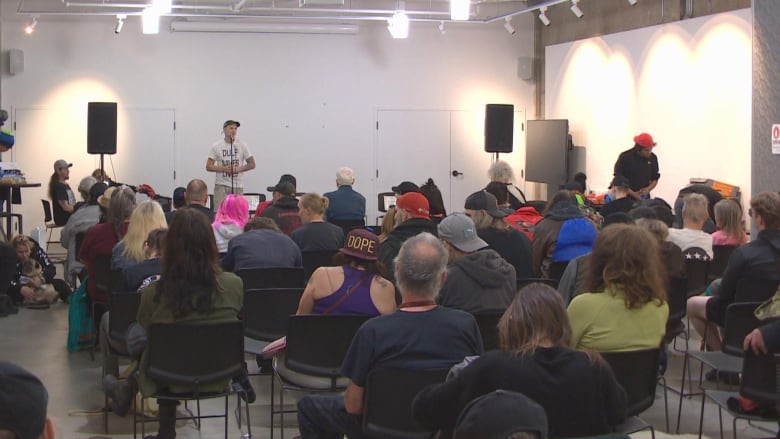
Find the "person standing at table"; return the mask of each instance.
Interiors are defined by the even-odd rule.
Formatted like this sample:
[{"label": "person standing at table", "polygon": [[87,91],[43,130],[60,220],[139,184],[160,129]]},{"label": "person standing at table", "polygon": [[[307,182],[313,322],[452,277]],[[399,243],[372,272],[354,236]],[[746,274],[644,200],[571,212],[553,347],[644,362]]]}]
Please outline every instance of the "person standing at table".
[{"label": "person standing at table", "polygon": [[73,164],[61,159],[54,162],[54,172],[50,178],[48,194],[52,201],[53,217],[55,224],[59,226],[64,226],[73,212],[76,201],[74,194],[67,182],[70,175],[70,168]]},{"label": "person standing at table", "polygon": [[650,199],[650,193],[656,186],[660,177],[658,162],[657,156],[652,152],[656,145],[656,143],[651,135],[647,133],[641,133],[634,137],[634,146],[630,149],[623,152],[619,155],[614,167],[614,177],[622,176],[629,180],[629,188],[628,195],[635,200],[646,199]]},{"label": "person standing at table", "polygon": [[227,194],[243,194],[243,183],[241,173],[251,170],[255,168],[255,161],[246,143],[236,139],[237,130],[240,125],[239,121],[227,120],[223,125],[224,138],[216,142],[212,145],[206,165],[207,171],[216,173],[215,180],[213,206],[218,207]]}]

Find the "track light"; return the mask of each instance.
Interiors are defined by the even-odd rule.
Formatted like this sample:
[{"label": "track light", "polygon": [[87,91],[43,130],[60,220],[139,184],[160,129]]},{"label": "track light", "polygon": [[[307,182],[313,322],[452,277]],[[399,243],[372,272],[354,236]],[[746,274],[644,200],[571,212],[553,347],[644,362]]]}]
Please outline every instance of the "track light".
[{"label": "track light", "polygon": [[505,22],[504,27],[509,34],[512,35],[516,33],[516,29],[511,25],[511,16],[507,16],[506,18],[505,16]]},{"label": "track light", "polygon": [[450,11],[452,20],[461,21],[465,21],[469,19],[470,9],[470,0],[450,0]]},{"label": "track light", "polygon": [[627,0],[630,5],[633,6],[637,4],[638,0]]},{"label": "track light", "polygon": [[444,35],[446,32],[445,28],[444,21],[441,21],[438,27],[439,30],[442,35]]},{"label": "track light", "polygon": [[158,11],[153,7],[148,7],[143,10],[141,15],[142,21],[142,34],[159,34],[159,20],[160,16]]},{"label": "track light", "polygon": [[571,0],[572,5],[570,9],[574,15],[578,18],[579,18],[583,17],[584,13],[583,12],[578,6],[578,4],[579,0]]},{"label": "track light", "polygon": [[37,17],[33,17],[31,22],[25,27],[25,33],[28,34],[32,34],[34,31],[38,23]]},{"label": "track light", "polygon": [[399,1],[398,10],[388,21],[388,29],[393,39],[404,39],[408,38],[409,28],[409,19],[404,10],[404,3]]},{"label": "track light", "polygon": [[128,17],[124,14],[118,14],[117,17],[117,21],[115,29],[115,34],[119,34],[122,30],[124,25],[124,20]]},{"label": "track light", "polygon": [[546,15],[547,7],[540,7],[540,12],[538,17],[541,22],[546,26],[549,26],[551,22],[549,18]]}]

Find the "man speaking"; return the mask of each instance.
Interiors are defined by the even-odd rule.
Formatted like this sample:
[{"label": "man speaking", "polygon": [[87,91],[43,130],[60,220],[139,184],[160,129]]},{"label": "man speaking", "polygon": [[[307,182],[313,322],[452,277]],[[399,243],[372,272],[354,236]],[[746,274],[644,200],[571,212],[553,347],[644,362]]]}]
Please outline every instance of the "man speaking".
[{"label": "man speaking", "polygon": [[215,212],[227,194],[243,194],[243,186],[241,173],[251,170],[255,168],[255,161],[247,145],[236,138],[237,130],[241,123],[233,120],[227,120],[223,125],[224,138],[214,143],[211,149],[206,165],[206,171],[216,172],[214,190],[214,203],[212,207]]}]

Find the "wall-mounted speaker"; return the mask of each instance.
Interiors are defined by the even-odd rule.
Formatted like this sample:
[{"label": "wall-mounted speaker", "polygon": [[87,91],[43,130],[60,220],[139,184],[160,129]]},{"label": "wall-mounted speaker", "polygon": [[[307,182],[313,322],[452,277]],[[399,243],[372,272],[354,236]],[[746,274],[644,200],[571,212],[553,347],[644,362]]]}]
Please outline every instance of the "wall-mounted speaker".
[{"label": "wall-mounted speaker", "polygon": [[518,60],[518,77],[523,80],[527,81],[533,79],[533,73],[534,59],[530,57],[519,57]]},{"label": "wall-mounted speaker", "polygon": [[117,149],[117,103],[113,102],[88,102],[88,124],[87,145],[89,154],[115,154]]},{"label": "wall-mounted speaker", "polygon": [[513,150],[514,106],[507,104],[486,104],[485,127],[484,132],[485,142],[484,147],[486,152],[495,153],[511,153]]},{"label": "wall-mounted speaker", "polygon": [[19,49],[10,49],[8,52],[8,73],[12,75],[23,73],[24,69],[24,52]]}]

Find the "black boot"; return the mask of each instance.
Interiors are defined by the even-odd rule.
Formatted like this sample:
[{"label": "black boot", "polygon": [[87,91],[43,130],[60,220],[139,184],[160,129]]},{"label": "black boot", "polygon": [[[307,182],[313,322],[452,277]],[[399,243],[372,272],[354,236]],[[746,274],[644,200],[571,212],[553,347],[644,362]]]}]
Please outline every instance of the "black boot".
[{"label": "black boot", "polygon": [[176,435],[176,410],[178,401],[172,400],[162,400],[158,399],[159,415],[159,430],[156,439],[175,439]]},{"label": "black boot", "polygon": [[137,384],[134,376],[132,375],[126,380],[118,380],[114,375],[106,375],[103,380],[104,391],[109,400],[109,405],[114,413],[120,416],[126,415],[132,405],[137,389]]}]

